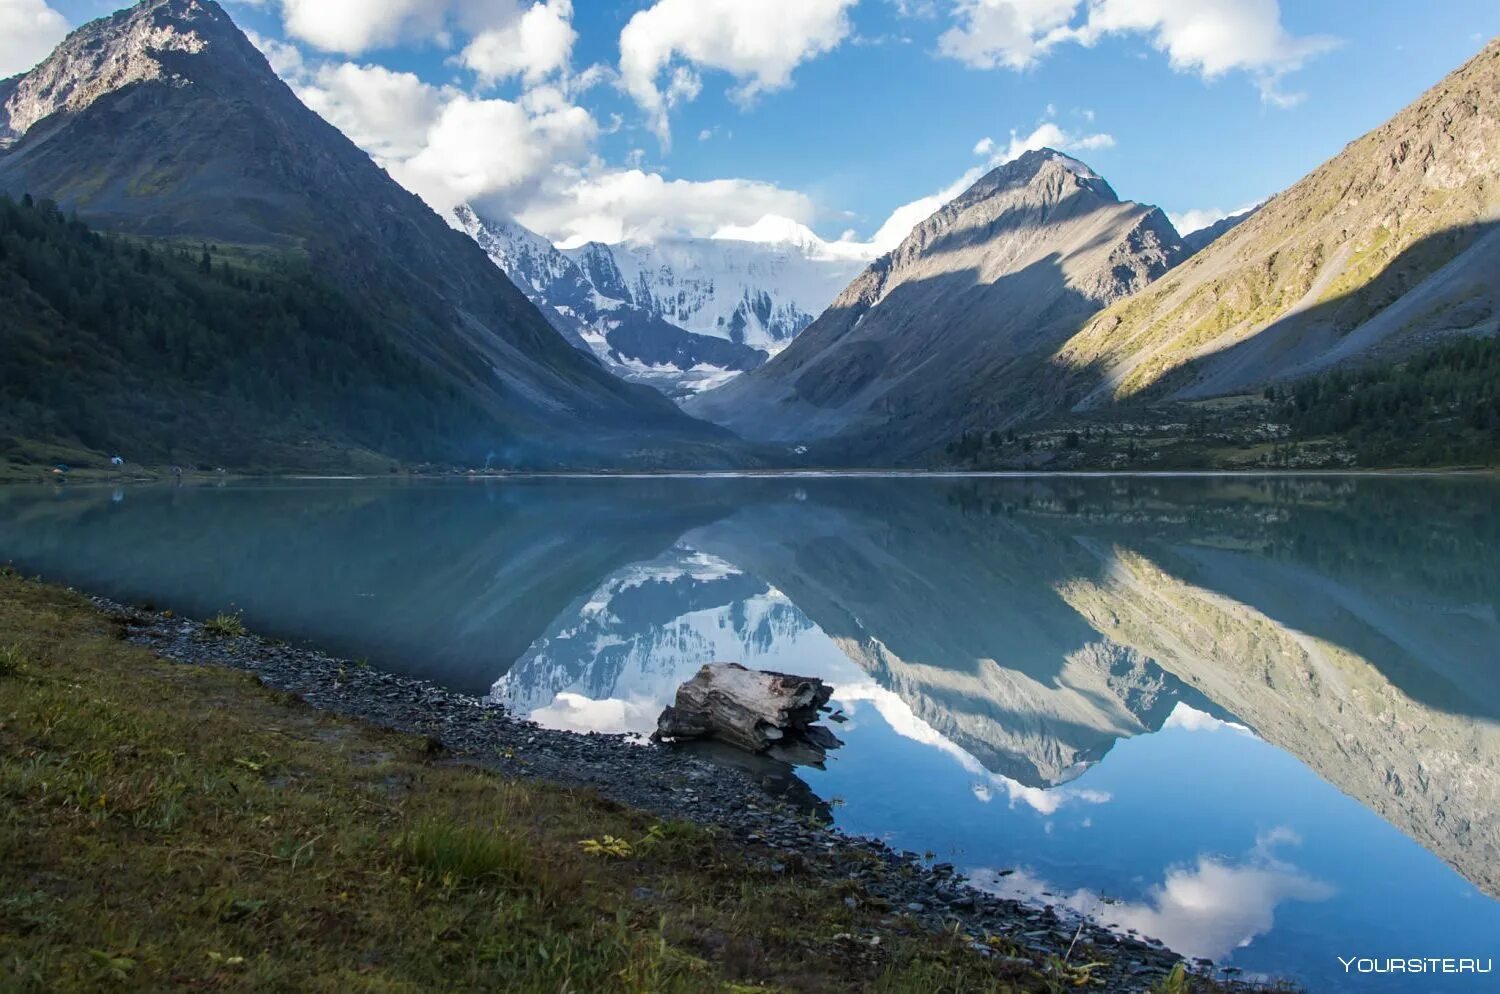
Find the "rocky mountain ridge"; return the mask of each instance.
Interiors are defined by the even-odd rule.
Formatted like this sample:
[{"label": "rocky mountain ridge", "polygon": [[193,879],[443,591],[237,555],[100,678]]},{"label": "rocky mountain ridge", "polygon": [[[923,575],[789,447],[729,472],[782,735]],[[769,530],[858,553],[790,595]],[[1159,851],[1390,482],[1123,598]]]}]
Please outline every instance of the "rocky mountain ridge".
[{"label": "rocky mountain ridge", "polygon": [[1145,292],[1106,310],[1057,352],[1056,365],[1070,371],[1069,398],[1080,410],[1140,399],[1196,399],[1258,390],[1266,384],[1295,381],[1340,366],[1399,358],[1455,335],[1488,335],[1500,328],[1500,285],[1493,279],[1500,257],[1500,44],[1497,40],[1386,123],[1358,140]]},{"label": "rocky mountain ridge", "polygon": [[[1495,42],[1392,119],[1268,203],[1183,239],[1152,209],[1133,231],[1118,230],[1079,240],[1093,255],[1084,265],[1066,243],[1085,203],[1094,217],[1118,198],[1087,167],[1055,152],[1031,153],[985,178],[914,231],[905,244],[870,267],[796,345],[761,370],[687,402],[686,409],[755,439],[783,443],[810,462],[932,464],[973,448],[961,442],[1005,437],[1006,430],[1092,416],[1106,408],[1255,395],[1337,370],[1394,363],[1459,337],[1500,334],[1500,286],[1491,278],[1500,262],[1500,40]],[[1033,166],[1048,159],[1056,165],[1046,178]],[[1021,183],[1010,189],[999,177],[1008,172]],[[999,205],[1025,189],[1013,210]]]},{"label": "rocky mountain ridge", "polygon": [[1248,210],[1227,216],[1207,226],[1182,236],[1183,243],[1189,254],[1193,255],[1202,251],[1252,217],[1259,208],[1258,206]]},{"label": "rocky mountain ridge", "polygon": [[819,451],[854,459],[877,452],[896,457],[922,452],[963,424],[1008,409],[1010,418],[1022,418],[1039,398],[1028,397],[1023,372],[1078,331],[1094,312],[1137,291],[1170,269],[1185,253],[1180,239],[1160,209],[1121,201],[1105,181],[1079,161],[1052,149],[1027,153],[993,171],[917,227],[896,250],[873,263],[793,345],[760,370],[688,402],[687,409],[756,439],[820,446]]}]

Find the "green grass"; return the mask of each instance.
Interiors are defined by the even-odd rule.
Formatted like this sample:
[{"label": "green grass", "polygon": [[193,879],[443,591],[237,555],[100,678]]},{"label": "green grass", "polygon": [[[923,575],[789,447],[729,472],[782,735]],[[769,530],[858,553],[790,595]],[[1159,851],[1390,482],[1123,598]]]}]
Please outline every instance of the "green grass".
[{"label": "green grass", "polygon": [[221,612],[204,623],[204,627],[207,632],[223,637],[243,637],[248,633],[241,617],[237,612],[233,614]]},{"label": "green grass", "polygon": [[0,679],[16,677],[22,674],[25,668],[24,656],[19,644],[0,648]]},{"label": "green grass", "polygon": [[543,883],[535,872],[538,867],[523,841],[497,827],[484,829],[438,821],[428,821],[402,834],[396,847],[413,869],[426,875],[429,880],[449,886],[482,882],[495,882],[513,886]]},{"label": "green grass", "polygon": [[[430,754],[425,741],[319,713],[235,671],[170,663],[132,645],[80,595],[5,574],[0,579],[0,762],[0,990],[13,994],[113,991],[318,992],[352,994],[441,991],[594,992],[818,991],[1041,993],[1060,980],[1009,959],[981,960],[962,938],[913,930],[857,884],[802,871],[771,873],[763,859],[697,825],[661,820],[585,792],[514,780]],[[993,946],[1005,958],[1018,950],[998,937]]]}]

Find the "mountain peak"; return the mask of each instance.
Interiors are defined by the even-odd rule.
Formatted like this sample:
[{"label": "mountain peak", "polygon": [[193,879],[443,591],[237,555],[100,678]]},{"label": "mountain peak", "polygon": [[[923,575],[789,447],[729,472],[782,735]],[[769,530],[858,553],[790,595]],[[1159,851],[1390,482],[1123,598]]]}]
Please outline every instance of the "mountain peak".
[{"label": "mountain peak", "polygon": [[[1038,149],[997,167],[914,229],[896,250],[873,263],[799,339],[760,369],[683,405],[689,412],[711,418],[754,440],[817,443],[837,437],[841,457],[890,456],[897,445],[919,453],[987,409],[1036,410],[1050,401],[1021,387],[1046,368],[1049,355],[1101,308],[1136,291],[1166,271],[1181,257],[1181,241],[1159,209],[1120,200],[1102,178],[1082,163],[1053,149]],[[900,423],[899,439],[888,426]]]},{"label": "mountain peak", "polygon": [[47,59],[19,79],[0,108],[0,142],[11,144],[44,118],[61,111],[79,112],[107,95],[144,81],[184,85],[198,81],[197,63],[208,69],[210,60],[197,59],[212,48],[219,57],[212,61],[212,72],[221,72],[227,63],[236,61],[271,74],[263,59],[214,0],[146,0],[134,6],[89,23],[72,32]]},{"label": "mountain peak", "polygon": [[915,228],[890,256],[896,270],[929,253],[935,245],[945,245],[950,250],[961,244],[980,245],[992,242],[1003,228],[1019,232],[1038,231],[1057,219],[1058,211],[1075,216],[1137,208],[1120,200],[1112,187],[1086,164],[1051,147],[1031,150],[993,169]]},{"label": "mountain peak", "polygon": [[1118,202],[1118,195],[1101,176],[1080,160],[1052,148],[1042,148],[1025,152],[1016,158],[998,166],[979,180],[954,203],[968,204],[1014,190],[1034,191],[1042,200],[1060,200],[1084,190],[1108,202]]}]

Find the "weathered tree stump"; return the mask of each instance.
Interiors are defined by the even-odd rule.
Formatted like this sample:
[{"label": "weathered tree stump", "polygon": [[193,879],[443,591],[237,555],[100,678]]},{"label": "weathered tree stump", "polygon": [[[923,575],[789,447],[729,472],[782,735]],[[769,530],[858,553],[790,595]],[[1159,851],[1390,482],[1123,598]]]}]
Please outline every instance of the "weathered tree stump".
[{"label": "weathered tree stump", "polygon": [[696,675],[678,688],[674,705],[667,707],[659,718],[655,739],[668,741],[713,738],[753,753],[763,753],[775,747],[790,748],[820,762],[825,750],[843,745],[827,728],[815,725],[833,690],[820,679],[752,670],[735,663],[712,663],[704,666]]}]

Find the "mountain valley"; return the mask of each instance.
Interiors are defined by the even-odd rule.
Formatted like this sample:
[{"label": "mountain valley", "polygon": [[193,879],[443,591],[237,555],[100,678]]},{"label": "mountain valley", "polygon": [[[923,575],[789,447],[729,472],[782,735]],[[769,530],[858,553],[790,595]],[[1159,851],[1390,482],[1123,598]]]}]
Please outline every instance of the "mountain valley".
[{"label": "mountain valley", "polygon": [[1346,466],[1486,463],[1499,448],[1500,401],[1482,370],[1500,324],[1500,165],[1500,42],[1493,43],[1391,120],[1264,204],[1181,237],[1159,208],[1122,199],[1090,165],[1054,148],[1033,149],[1002,163],[923,221],[889,254],[848,239],[828,243],[802,224],[772,215],[709,237],[669,236],[557,245],[511,218],[466,204],[440,216],[305,105],[214,0],[146,0],[79,29],[31,72],[0,82],[0,193],[9,197],[0,290],[15,317],[3,328],[10,405],[0,415],[0,459],[37,462],[65,452],[88,464],[124,450],[134,461],[272,469],[401,465],[500,468],[871,466],[1051,469]]}]

